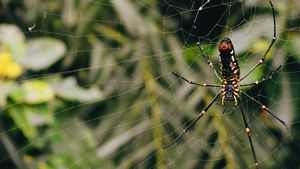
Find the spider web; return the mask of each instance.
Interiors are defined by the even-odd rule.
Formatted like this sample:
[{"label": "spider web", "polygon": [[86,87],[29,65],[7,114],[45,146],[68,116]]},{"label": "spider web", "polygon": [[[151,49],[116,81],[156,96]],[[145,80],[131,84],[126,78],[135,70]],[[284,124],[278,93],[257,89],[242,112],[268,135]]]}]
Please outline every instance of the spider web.
[{"label": "spider web", "polygon": [[[195,44],[200,40],[202,47],[217,68],[219,59],[217,48],[219,40],[225,36],[230,37],[234,44],[241,71],[241,76],[245,75],[257,62],[267,48],[273,35],[273,25],[271,9],[268,1],[230,1],[204,0],[174,1],[168,0],[154,2],[137,0],[81,1],[77,4],[73,1],[50,1],[37,2],[28,9],[33,9],[38,15],[26,21],[30,30],[22,29],[28,39],[36,37],[50,37],[64,40],[69,50],[60,62],[65,69],[52,68],[45,72],[31,72],[20,77],[18,84],[32,79],[51,79],[57,76],[65,78],[75,76],[78,84],[85,88],[97,87],[103,94],[102,98],[83,102],[72,101],[66,103],[54,113],[57,125],[53,128],[47,125],[35,140],[29,141],[20,133],[21,126],[16,125],[7,127],[1,133],[2,138],[9,136],[14,144],[15,151],[8,152],[2,147],[0,166],[13,166],[17,163],[25,163],[24,168],[206,168],[255,168],[249,142],[246,135],[240,111],[229,104],[227,111],[222,115],[221,99],[217,100],[202,119],[183,137],[179,143],[167,149],[161,149],[165,145],[170,144],[213,98],[220,89],[214,88],[197,87],[186,83],[173,76],[171,72],[177,72],[187,79],[203,83],[220,83]],[[293,137],[292,140],[284,126],[266,112],[262,111],[257,104],[250,99],[242,96],[242,106],[249,122],[253,142],[259,162],[260,168],[300,168],[296,156],[300,149],[298,128],[299,92],[297,87],[299,83],[299,51],[296,47],[300,44],[299,29],[299,3],[294,1],[283,2],[274,0],[276,15],[278,39],[266,59],[266,63],[251,74],[244,82],[253,82],[267,76],[281,64],[281,69],[271,80],[255,87],[241,89],[265,105],[275,114],[288,123]],[[55,20],[61,21],[56,25],[48,24]],[[61,139],[49,139],[56,136]],[[39,147],[42,142],[48,142]]]}]

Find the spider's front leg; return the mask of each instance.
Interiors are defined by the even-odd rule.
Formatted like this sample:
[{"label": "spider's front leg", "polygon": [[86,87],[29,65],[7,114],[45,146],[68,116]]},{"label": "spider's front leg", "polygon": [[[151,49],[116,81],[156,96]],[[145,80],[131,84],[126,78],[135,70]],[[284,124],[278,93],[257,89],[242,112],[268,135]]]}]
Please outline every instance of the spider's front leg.
[{"label": "spider's front leg", "polygon": [[199,49],[206,61],[210,67],[212,69],[213,69],[214,72],[218,79],[221,80],[221,78],[217,72],[217,71],[213,64],[209,59],[208,55],[206,54],[201,46],[200,42],[200,38],[199,41],[198,40],[197,45]]},{"label": "spider's front leg", "polygon": [[273,25],[274,23],[273,32],[273,37],[269,46],[265,53],[252,69],[243,77],[239,80],[241,81],[247,77],[249,75],[258,67],[262,64],[264,63],[266,55],[267,55],[275,42],[277,38],[276,33],[276,25],[275,12],[274,7],[271,1],[272,0],[269,0],[270,6],[271,4],[273,19]]},{"label": "spider's front leg", "polygon": [[265,81],[271,80],[273,76],[276,72],[278,72],[281,67],[281,64],[276,70],[271,73],[271,75],[267,76],[269,77],[263,78],[263,79],[259,81],[253,82],[242,84],[240,85],[243,86],[248,86],[257,85],[263,83]]}]

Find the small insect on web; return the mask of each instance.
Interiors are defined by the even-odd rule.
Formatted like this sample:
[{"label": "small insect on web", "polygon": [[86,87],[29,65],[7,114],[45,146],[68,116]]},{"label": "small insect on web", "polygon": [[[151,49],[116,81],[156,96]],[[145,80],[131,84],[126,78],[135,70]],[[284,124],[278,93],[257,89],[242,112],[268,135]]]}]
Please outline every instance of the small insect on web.
[{"label": "small insect on web", "polygon": [[[275,10],[272,2],[269,0],[270,5],[272,10],[273,20],[273,37],[270,43],[268,48],[264,54],[249,72],[242,77],[240,77],[240,70],[237,58],[236,57],[234,47],[231,40],[227,37],[224,37],[220,42],[218,47],[219,51],[220,59],[220,66],[221,78],[213,64],[209,59],[208,55],[206,54],[201,46],[200,42],[197,43],[199,49],[206,61],[210,67],[221,80],[221,84],[214,84],[198,83],[191,81],[184,77],[174,72],[172,72],[175,76],[190,84],[203,87],[216,87],[221,89],[214,98],[201,112],[181,133],[171,144],[164,146],[164,149],[172,146],[176,144],[182,137],[196,122],[200,120],[219,97],[221,95],[221,101],[223,108],[225,102],[234,102],[235,107],[239,106],[242,116],[245,128],[245,131],[248,137],[249,142],[251,149],[252,154],[256,168],[258,169],[258,165],[259,165],[255,150],[251,136],[251,131],[242,106],[241,107],[241,103],[240,96],[241,94],[250,99],[260,106],[260,108],[268,113],[272,116],[289,130],[286,122],[282,120],[273,113],[264,105],[246,93],[242,91],[240,91],[240,87],[249,86],[253,86],[258,85],[271,79],[274,74],[280,70],[281,66],[280,66],[267,77],[257,81],[243,84],[240,83],[248,76],[258,67],[264,63],[267,55],[274,44],[276,40],[276,25]],[[199,13],[203,6],[209,2],[208,1],[198,9],[194,23]]]}]

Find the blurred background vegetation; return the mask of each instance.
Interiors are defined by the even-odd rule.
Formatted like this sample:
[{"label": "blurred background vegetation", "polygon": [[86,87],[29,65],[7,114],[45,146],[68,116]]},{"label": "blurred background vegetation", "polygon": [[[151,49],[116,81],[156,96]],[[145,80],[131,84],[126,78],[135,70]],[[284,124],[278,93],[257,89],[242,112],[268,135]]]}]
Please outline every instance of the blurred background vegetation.
[{"label": "blurred background vegetation", "polygon": [[[213,169],[253,168],[252,156],[239,111],[222,113],[221,101],[217,101],[207,114],[176,146],[162,151],[162,146],[170,143],[196,116],[204,106],[212,100],[218,89],[197,88],[184,83],[173,76],[170,72],[175,71],[190,79],[198,82],[219,83],[196,47],[196,41],[200,39],[206,52],[211,56],[211,60],[218,66],[217,42],[225,35],[229,36],[234,42],[242,74],[252,67],[267,48],[272,36],[273,23],[269,1],[214,1],[207,4],[195,23],[196,29],[192,29],[196,9],[205,1],[155,0],[28,0],[24,1],[12,0],[1,0],[0,5],[0,140],[0,168],[10,169],[17,168],[22,169],[35,168],[39,169],[128,168],[177,168],[192,169],[196,168]],[[247,113],[253,133],[253,138],[261,168],[283,169],[300,168],[299,156],[300,152],[299,114],[300,104],[299,74],[300,68],[300,24],[299,15],[300,3],[296,0],[274,1],[278,30],[278,40],[267,57],[267,63],[251,75],[246,81],[256,80],[266,76],[279,65],[283,66],[280,72],[276,74],[272,80],[257,87],[243,89],[248,93],[268,106],[277,115],[288,122],[292,132],[293,139],[291,140],[286,129],[273,118],[264,112],[251,100],[243,98],[243,106]]]}]

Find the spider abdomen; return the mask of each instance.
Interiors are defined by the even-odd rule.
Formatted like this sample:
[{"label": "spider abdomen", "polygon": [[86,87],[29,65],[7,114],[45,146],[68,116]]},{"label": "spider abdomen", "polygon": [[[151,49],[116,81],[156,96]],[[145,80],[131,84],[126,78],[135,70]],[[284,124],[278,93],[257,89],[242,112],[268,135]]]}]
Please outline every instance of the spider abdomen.
[{"label": "spider abdomen", "polygon": [[240,71],[239,66],[237,60],[235,56],[235,53],[233,45],[230,39],[226,37],[224,38],[223,38],[219,45],[220,57],[221,58],[220,63],[220,69],[222,77],[222,84],[221,88],[222,100],[222,105],[224,105],[224,101],[227,100],[234,100],[236,105],[237,103],[237,97],[239,97],[239,91],[240,83],[239,85],[240,77]]}]

